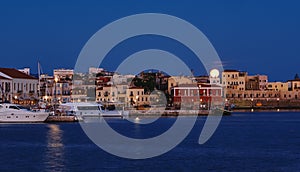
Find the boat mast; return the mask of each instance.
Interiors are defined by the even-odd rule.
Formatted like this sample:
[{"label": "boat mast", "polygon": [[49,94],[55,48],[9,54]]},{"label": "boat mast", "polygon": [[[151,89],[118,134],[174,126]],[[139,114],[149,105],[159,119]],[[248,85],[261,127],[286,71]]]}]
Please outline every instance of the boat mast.
[{"label": "boat mast", "polygon": [[38,86],[39,84],[38,89],[38,93],[39,101],[41,99],[40,96],[41,96],[40,91],[41,86],[40,77],[40,64],[38,60]]}]

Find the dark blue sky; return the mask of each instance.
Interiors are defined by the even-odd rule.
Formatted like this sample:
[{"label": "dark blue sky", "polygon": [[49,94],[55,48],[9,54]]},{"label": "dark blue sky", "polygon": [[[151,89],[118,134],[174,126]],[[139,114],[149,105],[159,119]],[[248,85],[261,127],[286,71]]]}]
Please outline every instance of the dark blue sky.
[{"label": "dark blue sky", "polygon": [[[235,69],[247,71],[251,74],[269,74],[269,81],[292,79],[296,73],[300,73],[300,42],[300,12],[299,8],[300,4],[297,0],[293,1],[225,0],[218,1],[214,0],[207,1],[155,0],[119,0],[71,1],[54,0],[50,1],[36,0],[23,1],[19,0],[2,0],[0,4],[0,47],[1,67],[11,67],[18,68],[30,66],[35,74],[38,58],[41,62],[44,72],[51,73],[53,68],[73,68],[80,50],[89,38],[103,26],[117,19],[130,15],[140,13],[163,13],[173,15],[186,20],[196,26],[207,36],[214,46],[227,69]],[[174,46],[174,51],[179,47],[175,44],[163,44],[164,40],[154,38],[150,41],[145,38],[140,38],[135,41],[127,42],[129,47],[136,47],[134,42],[140,43],[144,40],[147,44],[136,48],[136,50],[156,47],[160,45],[165,49],[172,51],[172,45]],[[197,74],[202,74],[201,64],[189,62]],[[120,48],[120,52],[111,54],[128,55],[126,48]],[[109,62],[102,64],[109,69],[113,69],[114,65]]]}]

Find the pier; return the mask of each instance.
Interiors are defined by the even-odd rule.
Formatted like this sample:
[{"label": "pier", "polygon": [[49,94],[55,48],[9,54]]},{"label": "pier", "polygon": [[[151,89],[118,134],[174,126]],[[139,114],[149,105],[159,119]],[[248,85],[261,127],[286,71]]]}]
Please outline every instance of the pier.
[{"label": "pier", "polygon": [[64,116],[52,115],[54,116],[49,116],[46,120],[45,122],[49,122],[47,123],[54,122],[76,122],[78,121],[75,116]]}]

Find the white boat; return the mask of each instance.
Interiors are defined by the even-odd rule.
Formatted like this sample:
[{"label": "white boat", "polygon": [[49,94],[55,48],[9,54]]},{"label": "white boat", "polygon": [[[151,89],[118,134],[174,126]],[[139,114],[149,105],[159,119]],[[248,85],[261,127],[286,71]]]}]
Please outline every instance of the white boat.
[{"label": "white boat", "polygon": [[14,104],[6,103],[2,103],[4,104],[0,104],[0,122],[3,123],[24,123],[43,122],[46,120],[49,115],[49,112],[33,111],[29,110],[26,108],[22,106]]},{"label": "white boat", "polygon": [[81,102],[79,103],[67,103],[61,104],[58,108],[58,110],[67,115],[74,115],[79,121],[90,122],[88,121],[93,121],[99,118],[106,117],[119,117],[123,118],[123,116],[122,112],[118,111],[106,111],[103,106],[103,105],[95,103],[85,103]]}]

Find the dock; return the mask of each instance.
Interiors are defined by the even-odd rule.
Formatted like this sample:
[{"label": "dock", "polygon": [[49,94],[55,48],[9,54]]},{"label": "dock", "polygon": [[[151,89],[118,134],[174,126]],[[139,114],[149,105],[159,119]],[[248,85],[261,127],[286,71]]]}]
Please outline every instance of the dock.
[{"label": "dock", "polygon": [[[171,117],[176,117],[180,115],[181,116],[207,116],[213,113],[208,110],[152,110],[148,111],[142,110],[131,110],[129,111],[129,115],[130,117],[139,116],[154,116]],[[227,111],[225,112],[224,110],[223,115],[231,115],[231,112]]]},{"label": "dock", "polygon": [[49,116],[46,120],[45,122],[49,122],[47,123],[54,122],[76,122],[78,121],[75,116],[65,116],[51,115],[53,116]]}]

